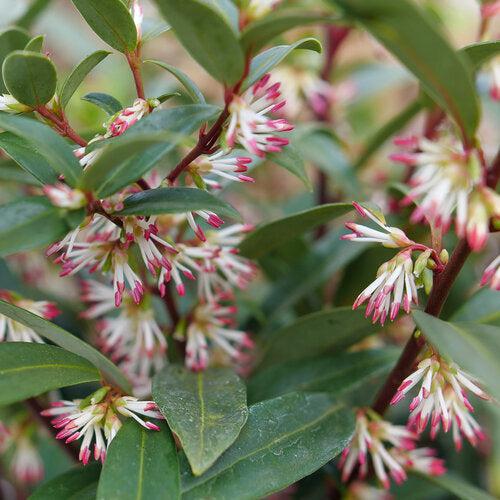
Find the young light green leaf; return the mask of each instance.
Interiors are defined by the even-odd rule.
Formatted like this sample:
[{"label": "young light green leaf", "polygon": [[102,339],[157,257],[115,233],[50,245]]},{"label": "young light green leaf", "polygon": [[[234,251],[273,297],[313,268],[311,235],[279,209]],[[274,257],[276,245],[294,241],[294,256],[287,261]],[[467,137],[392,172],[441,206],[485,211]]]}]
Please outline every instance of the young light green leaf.
[{"label": "young light green leaf", "polygon": [[86,360],[70,352],[57,347],[43,344],[22,342],[1,342],[0,347],[0,406],[16,402],[39,395],[51,390],[87,382],[98,381],[100,377],[98,370]]},{"label": "young light green leaf", "polygon": [[109,94],[101,93],[89,93],[82,97],[82,99],[93,104],[94,104],[102,109],[111,116],[123,109],[123,105],[115,98]]},{"label": "young light green leaf", "polygon": [[184,213],[199,210],[209,210],[214,212],[218,215],[239,219],[240,217],[238,213],[233,207],[223,200],[218,198],[206,191],[200,189],[183,187],[173,188],[163,188],[153,189],[135,194],[131,195],[125,200],[123,210],[117,213],[120,215],[159,215],[169,213]]},{"label": "young light green leaf", "polygon": [[10,116],[4,113],[0,115],[0,128],[19,136],[36,151],[40,153],[51,167],[56,174],[63,174],[67,183],[71,186],[75,186],[82,170],[80,165],[73,153],[71,146],[60,136],[47,125],[25,117],[19,116]]},{"label": "young light green leaf", "polygon": [[217,459],[236,439],[247,419],[246,392],[245,385],[231,368],[212,368],[195,374],[182,367],[170,365],[166,367],[154,377],[152,390],[153,398],[172,430],[178,436],[194,474],[199,475],[206,471]]},{"label": "young light green leaf", "polygon": [[240,246],[240,250],[243,255],[253,259],[260,257],[274,248],[305,232],[330,221],[347,213],[352,210],[352,205],[345,203],[333,203],[318,206],[271,222],[264,225],[260,226],[246,237]]},{"label": "young light green leaf", "polygon": [[[0,68],[5,59],[12,51],[24,49],[26,45],[30,40],[30,36],[25,30],[18,28],[10,28],[0,31]],[[7,90],[1,77],[0,78],[0,93],[4,93]]]},{"label": "young light green leaf", "polygon": [[450,323],[418,310],[413,312],[413,316],[418,327],[433,345],[435,345],[442,355],[448,356],[462,368],[480,379],[489,389],[492,395],[498,399],[500,398],[500,366],[498,362],[498,354],[500,350],[500,327],[469,322],[462,322]]},{"label": "young light green leaf", "polygon": [[86,359],[101,372],[102,376],[111,384],[122,388],[125,392],[130,394],[131,390],[130,384],[118,368],[97,350],[77,337],[54,324],[26,310],[9,303],[0,300],[0,313],[32,329],[39,335],[43,337],[66,350],[71,352]]},{"label": "young light green leaf", "polygon": [[97,484],[101,470],[101,465],[98,463],[91,463],[84,467],[77,467],[66,472],[44,483],[35,490],[30,496],[30,500],[88,500],[95,499],[97,490]]},{"label": "young light green leaf", "polygon": [[301,180],[308,189],[312,192],[312,185],[305,169],[304,161],[299,151],[299,149],[292,144],[288,144],[283,150],[282,152],[276,153],[271,153],[267,155],[267,159],[284,168]]},{"label": "young light green leaf", "polygon": [[237,35],[231,26],[226,16],[221,13],[219,9],[209,3],[202,0],[156,0],[159,10],[172,27],[181,43],[196,61],[210,74],[219,81],[229,85],[235,84],[243,76],[245,60]]},{"label": "young light green leaf", "polygon": [[0,134],[0,147],[3,151],[20,165],[24,170],[28,172],[43,184],[52,184],[56,183],[58,179],[57,175],[43,156],[34,145],[24,139],[9,132],[4,132]]},{"label": "young light green leaf", "polygon": [[127,420],[113,440],[109,448],[99,481],[96,500],[172,500],[180,498],[180,479],[179,464],[175,444],[170,432],[165,424],[156,420],[155,423],[161,427],[159,432],[146,429],[131,419]]},{"label": "young light green leaf", "polygon": [[487,41],[474,44],[464,47],[459,51],[466,56],[470,62],[473,68],[478,69],[480,66],[500,53],[500,43],[499,39],[494,41]]},{"label": "young light green leaf", "polygon": [[197,477],[191,475],[187,467],[182,468],[182,490],[184,499],[214,498],[218,500],[247,499],[263,498],[282,489],[315,471],[334,458],[347,446],[354,430],[354,421],[353,414],[326,394],[308,394],[292,393],[281,397],[259,403],[250,407],[248,421],[236,441],[204,475]]},{"label": "young light green leaf", "polygon": [[195,83],[191,79],[191,78],[182,71],[174,66],[157,60],[147,60],[143,62],[154,64],[166,70],[174,76],[183,86],[194,103],[198,103],[203,104],[206,102],[204,97],[202,93]]},{"label": "young light green leaf", "polygon": [[24,48],[25,51],[39,52],[40,54],[43,50],[43,46],[45,41],[45,35],[40,35],[33,38],[28,42]]},{"label": "young light green leaf", "polygon": [[456,53],[426,14],[410,0],[380,0],[376,2],[372,0],[329,0],[333,3],[341,7],[346,15],[358,21],[390,51],[418,78],[427,94],[453,117],[465,138],[472,139],[479,123],[479,106],[470,70],[465,59]]},{"label": "young light green leaf", "polygon": [[366,321],[362,314],[347,307],[341,307],[310,314],[301,317],[293,323],[271,334],[266,340],[262,349],[263,353],[260,365],[262,367],[291,360],[299,360],[330,352],[339,352],[355,344],[364,338],[377,332],[380,328]]},{"label": "young light green leaf", "polygon": [[125,54],[134,51],[137,45],[137,30],[133,18],[124,3],[119,0],[71,0],[85,20],[96,34],[106,43],[116,50]]},{"label": "young light green leaf", "polygon": [[57,76],[55,68],[53,64],[48,57],[37,52],[21,51],[14,51],[5,58],[2,67],[2,74],[5,85],[9,93],[17,99],[21,103],[34,108],[44,105],[54,96],[57,83]]},{"label": "young light green leaf", "polygon": [[71,73],[64,82],[59,93],[60,103],[61,108],[65,109],[71,98],[84,79],[92,70],[96,66],[111,53],[107,51],[100,50],[91,54],[84,59],[73,69]]},{"label": "young light green leaf", "polygon": [[315,51],[316,52],[321,52],[322,47],[319,41],[314,38],[304,38],[290,45],[282,45],[271,48],[259,54],[252,59],[250,66],[249,74],[243,83],[242,88],[244,90],[248,88],[256,82],[280,63],[293,51],[298,49]]}]

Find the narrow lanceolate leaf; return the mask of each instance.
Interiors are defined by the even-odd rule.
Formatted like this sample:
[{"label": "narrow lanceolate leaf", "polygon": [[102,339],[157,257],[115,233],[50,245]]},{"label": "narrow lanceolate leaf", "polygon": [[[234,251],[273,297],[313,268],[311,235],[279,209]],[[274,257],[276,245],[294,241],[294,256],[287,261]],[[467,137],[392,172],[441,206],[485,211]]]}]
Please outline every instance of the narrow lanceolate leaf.
[{"label": "narrow lanceolate leaf", "polygon": [[99,380],[100,375],[97,369],[85,359],[61,348],[44,344],[17,342],[2,342],[0,346],[0,405],[5,405],[39,395],[53,389]]},{"label": "narrow lanceolate leaf", "polygon": [[82,97],[82,99],[93,104],[94,104],[102,109],[111,116],[123,109],[123,105],[115,98],[109,94],[101,93],[89,93]]},{"label": "narrow lanceolate leaf", "polygon": [[299,149],[292,144],[288,144],[281,153],[271,153],[267,155],[268,160],[269,160],[284,168],[301,180],[308,189],[312,191],[312,185],[310,179],[308,178],[304,163],[304,160],[299,152]]},{"label": "narrow lanceolate leaf", "polygon": [[202,0],[155,0],[162,14],[172,27],[180,42],[197,62],[210,74],[219,81],[229,85],[235,84],[243,76],[245,60],[237,35],[231,26],[227,17],[217,8]]},{"label": "narrow lanceolate leaf", "polygon": [[380,329],[365,320],[362,315],[346,307],[340,307],[303,316],[293,323],[272,334],[264,345],[261,366],[267,366],[280,362],[303,359],[330,352],[338,352],[355,344],[369,335],[376,333]]},{"label": "narrow lanceolate leaf", "polygon": [[30,500],[89,500],[95,498],[97,490],[97,483],[101,470],[100,464],[96,463],[91,463],[84,467],[77,467],[66,472],[44,483],[35,490],[30,496]]},{"label": "narrow lanceolate leaf", "polygon": [[39,52],[41,53],[43,51],[43,47],[45,40],[45,35],[40,35],[33,38],[28,42],[24,48],[24,50],[28,51]]},{"label": "narrow lanceolate leaf", "polygon": [[32,329],[39,335],[68,351],[73,353],[86,359],[100,371],[102,376],[111,384],[120,387],[127,393],[131,393],[131,388],[129,383],[118,368],[98,351],[85,342],[72,334],[52,323],[30,312],[4,301],[0,301],[0,313]]},{"label": "narrow lanceolate leaf", "polygon": [[500,366],[498,362],[498,354],[500,350],[500,327],[469,322],[446,322],[420,311],[414,311],[413,315],[417,325],[432,344],[436,346],[440,353],[452,359],[462,368],[480,379],[486,386],[495,398],[500,399]]},{"label": "narrow lanceolate leaf", "polygon": [[500,43],[499,39],[494,41],[487,41],[470,45],[465,47],[459,51],[466,56],[470,62],[471,66],[475,69],[479,69],[480,66],[499,54],[500,54]]},{"label": "narrow lanceolate leaf", "polygon": [[21,168],[17,163],[12,160],[4,160],[0,162],[0,181],[15,182],[23,184],[37,186],[39,187],[42,184],[38,180],[26,171]]},{"label": "narrow lanceolate leaf", "polygon": [[210,369],[196,374],[178,366],[168,366],[154,377],[152,390],[153,398],[172,430],[178,437],[194,474],[199,475],[206,471],[217,459],[236,439],[247,419],[246,392],[245,385],[230,368]]},{"label": "narrow lanceolate leaf", "polygon": [[131,195],[125,200],[123,209],[118,213],[121,215],[159,215],[169,213],[184,213],[199,210],[207,210],[212,211],[221,216],[225,216],[238,219],[240,217],[237,211],[228,203],[201,189],[180,187],[178,188],[163,188],[153,189],[135,194]]},{"label": "narrow lanceolate leaf", "polygon": [[257,372],[250,380],[248,384],[248,396],[249,404],[272,398],[291,392],[327,392],[343,399],[367,386],[375,379],[389,372],[394,365],[398,357],[398,351],[390,348],[385,350],[364,351],[352,353],[346,353],[285,362],[273,365],[266,369]]},{"label": "narrow lanceolate leaf", "polygon": [[64,82],[59,93],[60,101],[60,106],[64,109],[75,92],[84,79],[92,70],[96,66],[111,53],[107,51],[99,50],[89,55],[76,66]]},{"label": "narrow lanceolate leaf", "polygon": [[146,60],[145,62],[151,63],[156,65],[164,69],[170,73],[180,82],[187,92],[192,101],[196,103],[204,104],[205,100],[204,96],[201,91],[196,84],[192,81],[190,77],[178,68],[169,64],[156,60]]},{"label": "narrow lanceolate leaf", "polygon": [[73,153],[71,146],[60,136],[47,125],[25,117],[17,116],[10,116],[4,113],[0,115],[0,128],[19,136],[35,150],[41,154],[56,174],[63,174],[67,183],[72,186],[75,186],[82,170],[80,165]]},{"label": "narrow lanceolate leaf", "polygon": [[17,252],[29,250],[47,245],[61,238],[71,229],[59,209],[51,205],[46,197],[29,197],[5,204],[0,206],[0,255],[5,256]]},{"label": "narrow lanceolate leaf", "polygon": [[285,13],[277,13],[266,16],[250,24],[241,34],[241,43],[244,49],[253,53],[261,49],[275,38],[287,31],[300,26],[304,26],[317,23],[326,24],[336,21],[338,19],[320,14],[314,14],[303,12],[292,11]]},{"label": "narrow lanceolate leaf", "polygon": [[45,104],[54,96],[57,83],[57,76],[55,68],[53,64],[48,57],[37,52],[23,51],[14,51],[5,58],[2,67],[2,73],[4,82],[8,92],[23,104],[30,106],[34,108]]},{"label": "narrow lanceolate leaf", "polygon": [[241,253],[250,258],[257,258],[268,252],[272,249],[301,234],[318,226],[326,223],[349,212],[353,207],[345,203],[333,203],[319,206],[282,218],[259,227],[244,239],[240,246]]},{"label": "narrow lanceolate leaf", "polygon": [[410,0],[378,0],[329,0],[333,3],[341,7],[346,14],[359,22],[405,65],[420,81],[424,90],[435,102],[452,116],[466,138],[473,138],[479,122],[479,108],[474,86],[466,59],[456,53],[426,14]]},{"label": "narrow lanceolate leaf", "polygon": [[290,45],[282,45],[271,48],[259,54],[253,58],[250,65],[249,74],[243,83],[242,88],[244,90],[251,86],[282,61],[293,51],[297,49],[316,51],[321,53],[322,47],[319,41],[314,38],[304,38]]},{"label": "narrow lanceolate leaf", "polygon": [[[5,59],[12,51],[24,49],[26,45],[30,40],[30,36],[25,30],[18,28],[10,28],[0,31],[0,68]],[[0,93],[6,92],[6,88],[3,81],[3,78],[0,77]]]},{"label": "narrow lanceolate leaf", "polygon": [[472,322],[488,324],[500,327],[500,317],[499,296],[498,292],[489,288],[482,288],[463,304],[450,318],[452,322]]},{"label": "narrow lanceolate leaf", "polygon": [[116,50],[123,53],[128,53],[134,51],[137,45],[137,30],[131,15],[124,3],[119,0],[71,0],[75,6],[95,33],[106,43]]},{"label": "narrow lanceolate leaf", "polygon": [[0,133],[0,147],[3,151],[20,165],[23,169],[31,174],[43,184],[54,184],[58,179],[57,175],[39,151],[37,147],[24,139],[9,132]]},{"label": "narrow lanceolate leaf", "polygon": [[310,474],[334,458],[347,446],[354,430],[354,419],[352,413],[333,400],[331,396],[324,394],[308,394],[293,393],[251,406],[247,423],[236,441],[204,475],[197,477],[192,475],[186,466],[182,471],[182,483],[183,499],[215,498],[219,500],[246,499],[262,498],[287,486]]},{"label": "narrow lanceolate leaf", "polygon": [[129,419],[121,428],[109,447],[99,482],[96,500],[172,500],[180,498],[180,479],[179,464],[175,444],[170,432],[164,422],[154,421],[161,429],[157,432],[146,429],[133,420]]}]

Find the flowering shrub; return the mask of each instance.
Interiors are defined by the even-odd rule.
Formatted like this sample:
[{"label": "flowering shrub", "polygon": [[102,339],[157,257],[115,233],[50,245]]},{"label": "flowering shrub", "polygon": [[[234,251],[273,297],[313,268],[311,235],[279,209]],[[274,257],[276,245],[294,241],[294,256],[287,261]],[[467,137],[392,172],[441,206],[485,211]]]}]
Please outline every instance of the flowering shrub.
[{"label": "flowering shrub", "polygon": [[[500,88],[500,2],[416,0],[73,0],[56,11],[47,0],[35,0],[24,14],[0,33],[0,156],[0,498],[129,498],[262,498],[279,492],[283,498],[398,498],[452,495],[468,499],[500,495],[499,471],[500,325],[500,215],[498,131]],[[77,39],[87,23],[93,44],[105,44],[61,77],[73,41],[50,36],[69,19]],[[49,6],[48,41],[31,26]]]}]

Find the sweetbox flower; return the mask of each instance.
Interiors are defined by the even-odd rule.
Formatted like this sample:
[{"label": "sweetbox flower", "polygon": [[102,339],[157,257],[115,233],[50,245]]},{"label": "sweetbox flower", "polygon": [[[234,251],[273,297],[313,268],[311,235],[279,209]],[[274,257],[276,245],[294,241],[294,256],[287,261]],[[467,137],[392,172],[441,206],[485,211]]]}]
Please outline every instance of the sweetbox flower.
[{"label": "sweetbox flower", "polygon": [[32,111],[32,108],[26,105],[19,103],[12,95],[8,94],[0,94],[0,111],[11,113],[23,113]]},{"label": "sweetbox flower", "polygon": [[[109,124],[107,128],[107,133],[105,136],[115,137],[121,135],[144,116],[150,112],[151,108],[151,101],[139,98],[134,101],[132,106],[125,108],[116,114],[115,116]],[[159,103],[154,102],[157,106]]]},{"label": "sweetbox flower", "polygon": [[58,183],[54,185],[46,185],[42,188],[44,193],[49,199],[54,206],[63,208],[76,209],[84,207],[87,203],[87,201],[84,193],[78,189],[73,189],[65,184],[62,183]]},{"label": "sweetbox flower", "polygon": [[288,144],[290,140],[274,134],[281,132],[287,132],[293,130],[293,126],[284,119],[271,119],[266,114],[275,112],[284,107],[287,101],[280,101],[279,83],[270,84],[270,74],[266,74],[242,95],[234,97],[229,107],[230,114],[228,127],[226,133],[225,140],[231,149],[237,143],[241,144],[247,151],[260,157],[264,157],[267,152],[279,152]]},{"label": "sweetbox flower", "polygon": [[140,401],[136,398],[129,396],[122,396],[114,394],[109,387],[103,387],[83,400],[68,401],[64,400],[52,403],[51,408],[40,412],[45,417],[55,417],[51,422],[56,429],[60,429],[56,437],[69,443],[82,438],[80,449],[79,458],[84,464],[88,463],[91,457],[91,446],[94,442],[93,453],[94,459],[104,462],[108,447],[122,425],[122,418],[132,418],[147,429],[159,431],[160,429],[157,425],[149,421],[144,420],[141,416],[157,419],[164,419],[153,401]]},{"label": "sweetbox flower", "polygon": [[481,281],[481,286],[487,285],[493,290],[500,291],[500,254],[488,265],[484,271]]},{"label": "sweetbox flower", "polygon": [[14,452],[12,456],[10,467],[13,475],[21,484],[35,484],[42,480],[44,476],[44,467],[42,459],[37,449],[29,438],[23,435],[16,436],[16,439],[14,445]]},{"label": "sweetbox flower", "polygon": [[432,476],[438,476],[442,475],[447,471],[443,459],[438,458],[435,450],[431,448],[418,448],[410,450],[407,450],[399,448],[393,448],[390,452],[394,459],[399,463],[407,470],[414,470]]}]

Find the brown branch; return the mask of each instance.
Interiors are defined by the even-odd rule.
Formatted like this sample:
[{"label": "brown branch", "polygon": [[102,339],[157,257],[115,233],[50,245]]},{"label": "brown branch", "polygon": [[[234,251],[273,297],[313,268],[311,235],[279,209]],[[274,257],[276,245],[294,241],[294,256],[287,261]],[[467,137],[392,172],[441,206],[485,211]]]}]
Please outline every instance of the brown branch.
[{"label": "brown branch", "polygon": [[50,110],[45,106],[40,106],[35,109],[39,114],[54,124],[58,133],[63,136],[67,137],[77,144],[83,147],[87,146],[87,141],[77,134],[72,128],[64,117],[62,118],[55,113]]},{"label": "brown branch", "polygon": [[126,58],[132,73],[137,94],[138,98],[146,100],[143,82],[141,69],[140,54],[140,48],[138,47],[136,51],[126,54]]}]

